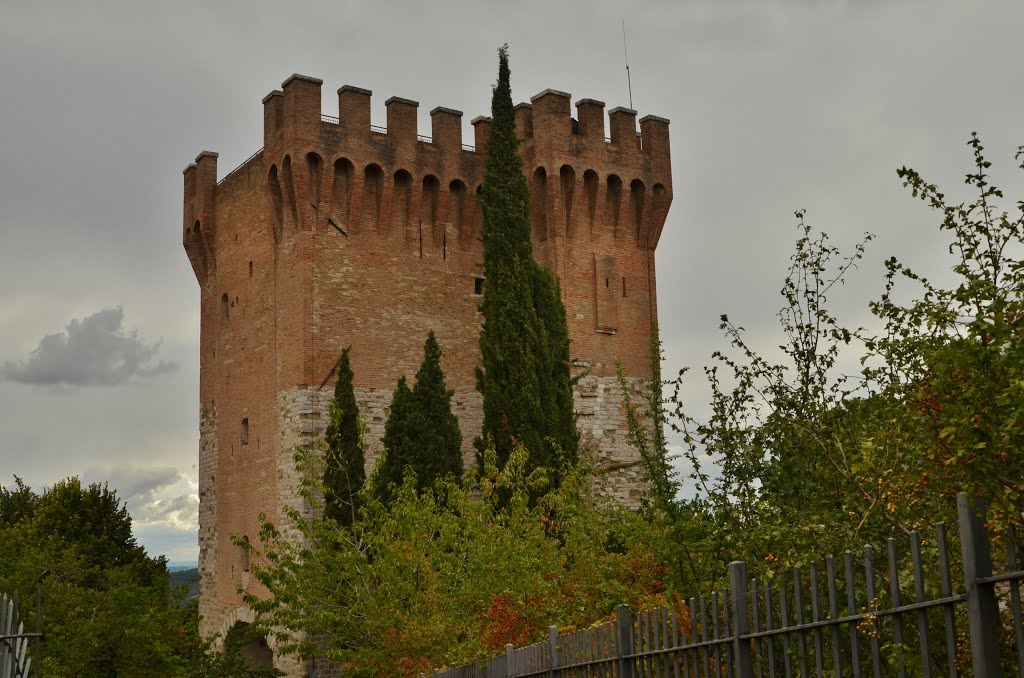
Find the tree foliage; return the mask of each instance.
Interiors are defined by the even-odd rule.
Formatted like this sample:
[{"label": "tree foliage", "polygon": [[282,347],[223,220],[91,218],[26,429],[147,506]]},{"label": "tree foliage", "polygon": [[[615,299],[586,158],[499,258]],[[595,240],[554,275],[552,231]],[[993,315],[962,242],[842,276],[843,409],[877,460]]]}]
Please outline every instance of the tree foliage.
[{"label": "tree foliage", "polygon": [[[538,471],[526,471],[527,451],[518,446],[500,471],[493,450],[486,450],[483,476],[471,471],[461,485],[448,476],[421,493],[410,475],[387,507],[367,491],[362,519],[349,529],[330,521],[317,521],[291,509],[287,518],[302,534],[300,542],[288,541],[272,524],[265,524],[253,557],[252,575],[270,592],[271,597],[247,596],[246,601],[259,615],[262,630],[275,634],[283,651],[341,660],[351,676],[405,676],[492,655],[507,642],[531,642],[542,638],[549,624],[585,625],[610,615],[618,602],[636,605],[665,600],[664,570],[655,554],[657,537],[645,529],[637,516],[592,498],[585,468],[571,467],[558,488],[541,493],[546,484]],[[296,462],[309,480],[319,478],[320,458],[300,449]],[[315,479],[304,484],[303,496],[316,508],[321,489]]]},{"label": "tree foliage", "polygon": [[333,397],[329,406],[329,423],[326,430],[324,443],[325,447],[326,465],[323,473],[326,502],[324,513],[326,517],[345,525],[351,525],[356,519],[358,512],[357,498],[366,481],[364,449],[364,428],[355,399],[352,371],[349,360],[349,348],[344,348],[337,369],[338,376]]},{"label": "tree foliage", "polygon": [[567,323],[557,281],[533,259],[529,211],[530,195],[518,149],[510,85],[507,45],[499,51],[499,77],[492,96],[492,126],[485,149],[483,188],[480,201],[483,214],[482,240],[487,283],[481,308],[484,318],[480,339],[482,365],[477,374],[479,390],[483,396],[483,436],[477,447],[481,449],[490,439],[503,465],[518,442],[531,451],[530,466],[556,469],[575,459],[579,440],[573,410]]},{"label": "tree foliage", "polygon": [[[875,436],[866,441],[865,469],[878,473],[878,458],[891,460],[880,484],[881,502],[904,526],[915,527],[930,517],[948,512],[949,496],[962,490],[986,500],[990,506],[989,526],[1002,533],[1024,513],[1024,371],[1024,201],[1017,202],[1015,216],[998,207],[1004,193],[990,182],[990,164],[976,133],[970,139],[974,167],[964,180],[977,194],[972,202],[954,203],[916,171],[904,167],[897,172],[907,188],[941,216],[940,230],[950,238],[948,250],[953,260],[954,284],[940,285],[893,258],[887,260],[885,294],[870,308],[884,324],[884,332],[867,340],[871,365],[865,374],[887,399],[898,404]],[[896,295],[900,280],[916,286],[923,294],[907,304],[900,304]],[[1024,157],[1024,147],[1020,147],[1015,158]]]},{"label": "tree foliage", "polygon": [[[1023,512],[1024,466],[1020,456],[1024,394],[1022,327],[1024,203],[1017,203],[1022,215],[1011,218],[994,205],[1003,194],[990,184],[980,142],[971,136],[975,167],[965,182],[978,192],[973,202],[950,204],[942,193],[913,170],[902,168],[898,173],[904,184],[942,215],[940,231],[951,236],[953,285],[941,286],[893,258],[886,261],[885,291],[867,307],[881,323],[881,331],[846,327],[829,311],[828,298],[862,259],[868,235],[846,256],[822,233],[813,232],[798,212],[799,237],[781,293],[785,302],[778,316],[782,337],[779,360],[767,357],[748,344],[743,328],[722,315],[721,326],[731,348],[715,352],[705,374],[712,391],[710,416],[700,422],[691,416],[681,397],[683,372],[672,381],[671,422],[681,440],[697,496],[694,500],[679,500],[682,479],[654,468],[664,481],[651,485],[664,515],[670,515],[675,530],[693,536],[666,561],[676,564],[701,562],[694,575],[708,585],[720,583],[730,559],[744,559],[762,579],[861,543],[877,543],[939,521],[955,522],[954,493],[965,490],[991,503],[989,526],[1001,532]],[[640,441],[652,448],[654,461],[667,459],[667,448],[645,440],[641,431]],[[847,375],[840,368],[859,357],[861,372]],[[901,282],[919,286],[917,298],[903,292]]]},{"label": "tree foliage", "polygon": [[0,488],[0,541],[3,545],[3,556],[0,560],[0,591],[21,593],[22,617],[30,630],[35,624],[35,592],[41,593],[43,638],[40,657],[35,658],[44,676],[137,676],[209,678],[277,675],[265,672],[248,673],[238,652],[211,652],[210,644],[199,640],[197,606],[183,601],[184,591],[170,590],[165,559],[149,557],[133,536],[127,508],[106,485],[83,485],[73,476],[38,494],[16,477],[14,487]]},{"label": "tree foliage", "polygon": [[410,472],[415,476],[419,491],[433,487],[435,479],[450,476],[458,482],[463,474],[462,439],[457,419],[451,409],[452,391],[447,388],[441,365],[442,352],[432,330],[424,344],[424,357],[416,376],[415,386],[410,390],[404,377],[400,379],[393,395],[383,440],[385,451],[374,469],[374,483],[379,498],[386,503],[390,502],[397,488],[401,487],[404,474]]}]

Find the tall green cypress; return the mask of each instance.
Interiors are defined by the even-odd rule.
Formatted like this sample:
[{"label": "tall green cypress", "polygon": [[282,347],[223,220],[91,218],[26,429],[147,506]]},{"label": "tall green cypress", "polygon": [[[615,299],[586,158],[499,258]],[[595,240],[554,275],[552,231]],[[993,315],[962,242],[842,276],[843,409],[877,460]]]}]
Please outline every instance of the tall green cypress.
[{"label": "tall green cypress", "polygon": [[415,407],[424,425],[420,433],[421,447],[416,466],[421,489],[433,485],[434,479],[450,475],[460,481],[463,473],[463,462],[461,449],[462,438],[457,419],[451,408],[451,399],[454,392],[448,389],[441,366],[442,353],[434,332],[430,331],[424,344],[424,357],[416,376],[416,383],[412,391]]},{"label": "tall green cypress", "polygon": [[391,485],[401,485],[406,470],[410,469],[415,473],[419,491],[432,487],[436,479],[447,476],[461,479],[463,468],[461,449],[461,435],[457,419],[451,409],[452,391],[447,388],[441,365],[441,349],[432,330],[425,341],[423,361],[417,373],[415,386],[410,390],[404,376],[400,379],[393,396],[383,441],[386,452],[377,470],[375,480],[378,496],[386,503],[392,499]]},{"label": "tall green cypress", "polygon": [[485,169],[482,193],[484,267],[487,280],[482,307],[484,319],[480,340],[482,364],[477,373],[478,389],[483,395],[483,438],[494,442],[499,464],[504,465],[516,442],[522,442],[530,454],[530,466],[557,467],[556,445],[571,460],[575,459],[578,442],[573,409],[569,361],[568,332],[560,294],[552,276],[534,261],[531,242],[530,195],[516,138],[507,45],[499,49],[499,77],[492,96],[492,127],[485,150]]},{"label": "tall green cypress", "polygon": [[330,407],[330,420],[325,434],[326,452],[326,466],[324,474],[325,496],[325,516],[343,525],[352,525],[358,514],[358,502],[357,495],[364,485],[366,480],[362,426],[354,394],[353,375],[349,360],[349,348],[344,348],[338,367],[338,377]]},{"label": "tall green cypress", "polygon": [[376,496],[385,504],[389,504],[393,498],[393,488],[401,485],[407,468],[413,465],[416,455],[416,446],[415,423],[416,415],[412,392],[404,376],[399,379],[393,394],[383,438],[384,453],[374,469],[374,487]]}]

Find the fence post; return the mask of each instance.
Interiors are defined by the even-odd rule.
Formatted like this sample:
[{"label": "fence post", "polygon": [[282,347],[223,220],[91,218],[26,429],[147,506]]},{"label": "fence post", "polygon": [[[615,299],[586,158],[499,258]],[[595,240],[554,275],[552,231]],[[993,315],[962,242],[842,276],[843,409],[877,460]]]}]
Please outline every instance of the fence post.
[{"label": "fence post", "polygon": [[999,626],[998,610],[994,584],[977,581],[992,576],[992,566],[989,539],[983,522],[984,504],[978,499],[970,500],[965,492],[957,494],[957,505],[963,557],[963,565],[968,614],[969,629],[974,675],[989,678],[1001,678],[1001,671],[998,638]]},{"label": "fence post", "polygon": [[616,629],[616,653],[618,668],[618,678],[636,678],[636,663],[634,655],[634,643],[633,620],[626,606],[619,604],[616,609],[617,614]]},{"label": "fence post", "polygon": [[549,628],[549,649],[551,660],[549,674],[550,678],[557,678],[561,676],[560,667],[559,643],[558,626],[551,625]]},{"label": "fence post", "polygon": [[505,645],[506,653],[506,678],[511,678],[515,676],[514,667],[514,648],[513,644],[509,643]]},{"label": "fence post", "polygon": [[733,609],[734,661],[735,659],[734,675],[738,678],[754,678],[753,666],[750,643],[749,639],[744,638],[749,632],[747,597],[748,589],[747,571],[745,563],[741,561],[733,561],[729,566],[730,585]]}]

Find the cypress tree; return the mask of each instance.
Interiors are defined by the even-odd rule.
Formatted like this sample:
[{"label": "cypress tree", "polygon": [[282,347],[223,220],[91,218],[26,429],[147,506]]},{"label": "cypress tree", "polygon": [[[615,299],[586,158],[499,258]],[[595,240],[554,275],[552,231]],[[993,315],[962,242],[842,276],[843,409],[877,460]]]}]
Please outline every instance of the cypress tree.
[{"label": "cypress tree", "polygon": [[393,498],[392,486],[401,486],[406,469],[413,464],[416,455],[415,444],[416,439],[413,421],[416,415],[412,392],[404,376],[399,379],[393,395],[383,437],[384,455],[376,466],[374,473],[375,477],[374,486],[377,495],[384,504],[389,504]]},{"label": "cypress tree", "polygon": [[462,439],[457,419],[451,410],[451,399],[454,392],[447,387],[441,365],[442,352],[433,331],[429,331],[424,347],[424,357],[416,376],[416,383],[412,391],[413,399],[419,418],[415,423],[423,428],[418,432],[421,442],[418,458],[414,463],[421,488],[432,486],[434,479],[450,475],[460,481],[464,469],[461,449]]},{"label": "cypress tree", "polygon": [[[559,290],[550,273],[541,268],[533,259],[529,212],[530,194],[518,148],[510,86],[507,45],[499,49],[499,77],[492,96],[492,127],[485,150],[485,171],[481,197],[484,264],[487,283],[481,308],[484,319],[480,340],[482,365],[477,372],[477,386],[483,397],[483,437],[494,444],[500,466],[504,464],[517,441],[523,443],[530,454],[530,466],[558,467],[556,448],[560,448],[570,462],[575,459],[578,443],[572,399],[567,324]],[[478,449],[486,442],[480,439]]]},{"label": "cypress tree", "polygon": [[415,386],[410,390],[404,376],[400,379],[393,396],[383,440],[386,453],[376,472],[376,486],[379,498],[387,504],[392,498],[391,485],[401,485],[406,469],[412,470],[416,474],[418,491],[432,487],[436,479],[449,475],[461,480],[463,468],[461,449],[461,436],[457,419],[451,409],[452,391],[447,388],[441,365],[441,349],[432,330],[425,341],[423,361],[417,373]]},{"label": "cypress tree", "polygon": [[362,426],[354,394],[353,375],[349,360],[349,349],[345,348],[342,353],[338,369],[338,377],[330,407],[330,420],[325,434],[326,452],[326,468],[324,474],[325,496],[325,516],[343,525],[353,525],[358,513],[357,495],[366,481]]}]

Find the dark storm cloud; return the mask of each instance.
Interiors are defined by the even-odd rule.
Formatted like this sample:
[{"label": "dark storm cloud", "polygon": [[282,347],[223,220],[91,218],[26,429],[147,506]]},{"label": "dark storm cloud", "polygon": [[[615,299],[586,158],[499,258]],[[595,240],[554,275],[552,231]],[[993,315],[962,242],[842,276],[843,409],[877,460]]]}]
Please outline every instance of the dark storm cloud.
[{"label": "dark storm cloud", "polygon": [[0,371],[0,376],[7,380],[35,385],[108,386],[121,385],[134,380],[171,372],[177,369],[177,364],[167,361],[153,362],[159,349],[159,342],[147,343],[140,338],[137,332],[125,330],[122,326],[124,314],[121,307],[99,311],[83,319],[72,319],[64,331],[45,336],[27,359],[20,361],[6,361]]}]

